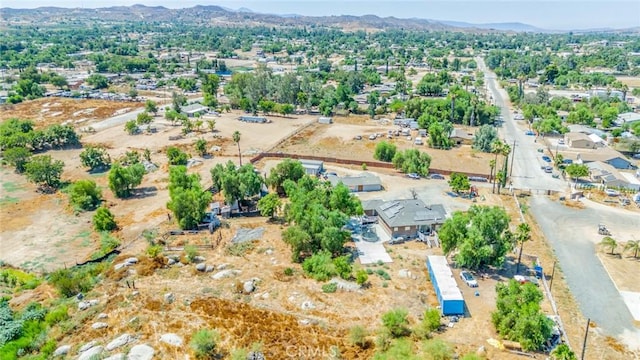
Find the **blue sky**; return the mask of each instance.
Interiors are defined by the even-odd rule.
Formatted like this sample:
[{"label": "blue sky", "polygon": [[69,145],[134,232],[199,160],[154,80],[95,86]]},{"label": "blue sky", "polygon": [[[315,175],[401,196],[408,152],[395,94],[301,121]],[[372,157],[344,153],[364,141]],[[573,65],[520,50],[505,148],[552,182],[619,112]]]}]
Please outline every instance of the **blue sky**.
[{"label": "blue sky", "polygon": [[29,8],[44,6],[77,7],[104,7],[118,5],[130,5],[138,3],[151,6],[160,5],[171,8],[188,7],[199,4],[206,5],[218,5],[236,9],[241,7],[245,7],[257,12],[280,14],[320,15],[356,15],[373,14],[384,17],[391,16],[402,18],[417,18],[460,21],[475,23],[506,22],[521,22],[547,29],[567,30],[572,29],[602,28],[606,27],[617,28],[640,27],[640,0],[589,0],[585,1],[573,0],[540,1],[526,0],[504,0],[482,1],[458,0],[415,0],[411,1],[351,0],[335,1],[300,0],[294,1],[264,0],[260,1],[228,0],[218,1],[196,0],[61,0],[54,1],[40,0],[0,0],[0,7]]}]

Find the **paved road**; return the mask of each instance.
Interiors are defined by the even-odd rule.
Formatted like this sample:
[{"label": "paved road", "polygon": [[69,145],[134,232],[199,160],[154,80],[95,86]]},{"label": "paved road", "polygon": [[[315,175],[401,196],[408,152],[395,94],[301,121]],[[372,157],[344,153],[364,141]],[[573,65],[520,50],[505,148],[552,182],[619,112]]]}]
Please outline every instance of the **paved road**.
[{"label": "paved road", "polygon": [[[615,286],[595,253],[597,242],[600,237],[596,236],[598,223],[603,222],[610,228],[614,236],[637,228],[640,232],[640,217],[635,213],[614,209],[608,211],[598,208],[573,209],[565,206],[544,196],[533,196],[530,203],[530,210],[535,217],[546,238],[552,246],[559,261],[571,292],[575,297],[583,314],[592,320],[609,335],[626,337],[629,333],[634,334],[640,339],[640,330],[634,327],[632,316]],[[553,266],[547,263],[547,267]]]},{"label": "paved road", "polygon": [[524,129],[520,129],[513,117],[511,112],[505,100],[508,96],[505,90],[501,89],[497,81],[496,75],[487,68],[482,58],[476,58],[479,69],[484,72],[488,92],[493,98],[496,106],[500,107],[504,122],[503,126],[499,130],[500,136],[513,148],[513,142],[516,142],[515,153],[514,151],[515,160],[511,174],[514,187],[519,189],[554,190],[564,190],[568,188],[568,184],[564,180],[552,178],[551,174],[543,172],[541,166],[549,165],[541,159],[541,154],[536,151],[541,147],[539,143],[535,142],[535,137],[526,135]]},{"label": "paved road", "polygon": [[140,108],[140,109],[125,113],[120,115],[114,116],[93,124],[91,126],[94,130],[98,131],[106,129],[112,127],[124,124],[130,120],[135,120],[138,114],[143,112],[145,108]]}]

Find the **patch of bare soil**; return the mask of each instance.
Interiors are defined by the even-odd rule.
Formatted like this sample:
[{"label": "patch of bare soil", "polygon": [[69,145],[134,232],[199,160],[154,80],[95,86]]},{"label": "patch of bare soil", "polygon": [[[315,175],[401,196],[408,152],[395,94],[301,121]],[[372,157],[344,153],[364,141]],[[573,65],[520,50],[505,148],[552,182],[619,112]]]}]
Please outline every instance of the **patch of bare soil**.
[{"label": "patch of bare soil", "polygon": [[34,121],[36,128],[42,128],[54,124],[59,124],[67,121],[70,125],[88,125],[92,120],[102,119],[116,115],[123,111],[132,111],[145,105],[139,102],[121,102],[102,100],[93,100],[61,98],[53,97],[55,98],[42,98],[17,104],[8,104],[0,106],[0,122],[13,117],[25,119],[30,119]]},{"label": "patch of bare soil", "polygon": [[602,262],[617,288],[621,291],[640,292],[640,283],[636,277],[629,275],[636,273],[640,270],[640,258],[634,258],[631,252],[623,253],[625,243],[621,243],[612,256],[609,249],[606,249],[600,246],[597,247],[597,256]]}]

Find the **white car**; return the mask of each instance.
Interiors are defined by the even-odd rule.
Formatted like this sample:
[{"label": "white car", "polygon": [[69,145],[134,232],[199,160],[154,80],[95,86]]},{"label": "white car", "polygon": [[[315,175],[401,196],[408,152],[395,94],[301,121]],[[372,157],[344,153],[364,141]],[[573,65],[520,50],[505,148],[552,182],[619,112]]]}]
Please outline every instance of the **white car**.
[{"label": "white car", "polygon": [[468,286],[473,288],[478,287],[478,283],[477,282],[471,274],[467,271],[461,271],[460,276],[460,277]]},{"label": "white car", "polygon": [[621,194],[618,191],[610,189],[606,189],[605,192],[606,195],[609,196],[618,196]]}]

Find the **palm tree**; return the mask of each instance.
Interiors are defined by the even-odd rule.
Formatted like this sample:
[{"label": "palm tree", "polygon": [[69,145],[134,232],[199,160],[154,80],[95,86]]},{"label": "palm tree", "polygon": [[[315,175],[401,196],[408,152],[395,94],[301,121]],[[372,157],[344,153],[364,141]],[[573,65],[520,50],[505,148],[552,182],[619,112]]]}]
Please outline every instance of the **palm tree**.
[{"label": "palm tree", "polygon": [[501,149],[501,153],[504,157],[503,166],[503,170],[504,175],[501,182],[498,187],[498,193],[500,193],[500,186],[504,187],[506,185],[507,175],[508,161],[508,157],[511,152],[511,146],[505,143],[504,143]]},{"label": "palm tree", "polygon": [[609,236],[607,236],[603,238],[600,244],[602,246],[610,248],[610,254],[614,256],[614,252],[618,245],[618,244],[616,241],[616,240]]},{"label": "palm tree", "polygon": [[516,274],[520,273],[519,272],[519,268],[521,263],[521,259],[523,248],[525,242],[530,240],[531,238],[530,234],[531,230],[530,226],[526,223],[522,223],[517,226],[515,237],[518,243],[520,243],[520,247],[518,261],[516,269]]},{"label": "palm tree", "polygon": [[[491,143],[491,153],[495,153],[494,166],[497,166],[497,160],[498,156],[502,151],[504,144],[501,140],[497,139]],[[495,193],[496,177],[495,178],[494,176],[493,181],[492,193]]]},{"label": "palm tree", "polygon": [[629,240],[625,245],[624,249],[625,251],[629,251],[634,253],[634,258],[638,259],[638,254],[640,251],[640,240]]},{"label": "palm tree", "polygon": [[233,138],[234,144],[235,142],[238,148],[239,159],[239,163],[241,167],[242,165],[242,160],[240,146],[239,141],[240,143],[241,134],[239,131],[235,131],[232,136]]},{"label": "palm tree", "polygon": [[496,168],[496,161],[493,159],[492,158],[489,162],[490,170],[490,181],[493,181],[495,166]]}]

